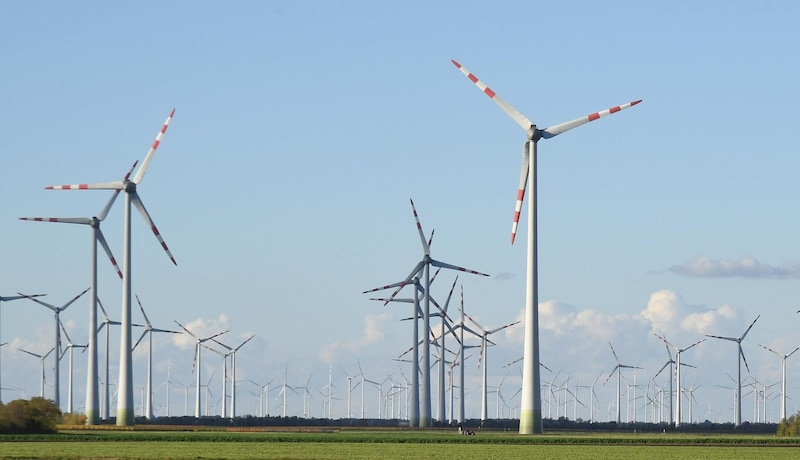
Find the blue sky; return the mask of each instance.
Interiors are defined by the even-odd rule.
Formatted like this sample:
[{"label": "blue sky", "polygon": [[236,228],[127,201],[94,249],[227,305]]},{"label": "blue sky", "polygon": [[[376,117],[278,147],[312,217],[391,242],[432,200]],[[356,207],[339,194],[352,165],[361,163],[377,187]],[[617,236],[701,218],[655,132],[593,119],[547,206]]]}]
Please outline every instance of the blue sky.
[{"label": "blue sky", "polygon": [[[745,356],[760,382],[779,379],[778,359],[758,347],[759,343],[787,352],[800,344],[797,328],[798,259],[793,248],[800,224],[792,209],[799,160],[793,151],[800,65],[795,58],[800,7],[784,3],[682,2],[666,4],[574,2],[510,2],[490,7],[483,2],[382,4],[367,2],[189,2],[120,4],[39,2],[0,5],[1,87],[0,134],[3,138],[0,240],[0,294],[44,292],[49,303],[62,304],[89,286],[89,228],[17,221],[22,216],[92,216],[104,206],[108,193],[44,191],[46,185],[116,180],[145,153],[171,109],[177,113],[138,191],[177,260],[171,264],[137,214],[134,224],[134,287],[156,327],[173,328],[173,319],[209,335],[226,329],[229,344],[257,335],[239,354],[237,378],[279,382],[288,365],[289,384],[323,388],[331,365],[339,387],[333,413],[345,414],[344,372],[357,373],[356,359],[372,379],[401,378],[395,358],[411,344],[407,309],[370,302],[361,291],[402,279],[422,255],[408,199],[413,197],[426,232],[437,229],[431,251],[434,258],[491,274],[489,279],[461,275],[467,312],[489,328],[515,321],[524,309],[525,239],[512,247],[508,242],[524,133],[449,63],[455,58],[542,128],[640,98],[643,104],[539,144],[539,217],[542,360],[556,372],[587,382],[615,366],[607,342],[612,341],[620,358],[642,366],[637,383],[647,380],[666,360],[656,332],[683,346],[709,334],[738,336],[759,313],[762,317],[745,340]],[[2,305],[2,384],[38,394],[38,362],[15,349],[48,350],[52,339],[52,314],[27,300]],[[688,353],[698,370],[686,374],[697,382],[695,417],[733,419],[725,373],[735,373],[735,346],[708,341]],[[502,393],[510,398],[519,386],[517,367],[501,368],[521,354],[522,327],[508,329],[489,353],[489,378],[495,385],[509,372]],[[164,381],[170,362],[174,380],[191,382],[192,342],[181,336],[157,338],[156,382]],[[117,319],[121,287],[107,261],[100,259],[99,296]],[[63,315],[74,341],[86,340],[87,301],[80,300]],[[117,204],[102,227],[116,257],[122,258],[122,207]],[[468,416],[479,414],[477,358],[468,365]],[[207,353],[203,373],[220,383],[218,358]],[[455,274],[442,272],[433,295],[444,299]],[[85,382],[85,359],[76,359],[76,400]],[[607,417],[612,382],[596,389]],[[243,386],[237,407],[246,414],[254,399]],[[144,359],[136,354],[135,385],[144,382]],[[800,366],[789,359],[790,379],[800,383]],[[287,402],[290,414],[302,415],[302,400]],[[752,420],[752,398],[744,399],[744,420]],[[171,413],[182,412],[179,395],[173,394]],[[800,392],[800,384],[789,381],[789,394]],[[112,333],[112,358],[120,345]],[[312,406],[321,414],[321,395]],[[768,409],[777,417],[777,399]]]}]

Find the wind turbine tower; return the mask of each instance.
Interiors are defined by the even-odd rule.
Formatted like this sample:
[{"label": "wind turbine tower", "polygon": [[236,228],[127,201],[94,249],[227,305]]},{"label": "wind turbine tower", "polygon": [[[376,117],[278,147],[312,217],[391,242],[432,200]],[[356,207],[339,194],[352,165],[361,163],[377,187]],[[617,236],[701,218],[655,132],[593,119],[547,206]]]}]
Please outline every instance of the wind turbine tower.
[{"label": "wind turbine tower", "polygon": [[537,201],[537,178],[536,169],[538,140],[549,139],[574,128],[638,104],[641,99],[540,130],[533,122],[510,105],[459,63],[453,60],[453,64],[471,81],[492,100],[526,132],[527,139],[524,145],[519,187],[517,193],[511,239],[512,245],[515,238],[523,200],[529,179],[528,224],[528,233],[525,328],[522,396],[520,414],[520,434],[539,434],[543,433],[541,406],[541,391],[538,304]]},{"label": "wind turbine tower", "polygon": [[781,403],[780,416],[782,421],[787,419],[786,418],[786,360],[800,348],[800,346],[797,347],[788,354],[782,354],[770,348],[763,345],[759,345],[764,349],[780,357],[781,359],[782,376],[781,385]]}]

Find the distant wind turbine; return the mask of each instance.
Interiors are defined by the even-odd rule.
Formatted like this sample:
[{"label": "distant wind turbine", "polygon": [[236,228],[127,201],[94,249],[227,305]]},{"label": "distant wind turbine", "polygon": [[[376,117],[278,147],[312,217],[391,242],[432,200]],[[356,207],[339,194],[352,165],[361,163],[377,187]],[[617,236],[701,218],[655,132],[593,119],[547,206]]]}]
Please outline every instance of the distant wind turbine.
[{"label": "distant wind turbine", "polygon": [[63,359],[64,354],[69,353],[68,389],[67,413],[73,413],[73,366],[74,348],[83,348],[85,353],[88,344],[81,345],[75,344],[72,342],[64,326],[63,322],[60,322],[61,329],[67,341],[67,345],[61,355],[60,359]]},{"label": "distant wind turbine", "polygon": [[193,361],[193,369],[197,367],[196,382],[196,387],[195,418],[200,418],[200,392],[201,386],[200,382],[201,366],[201,345],[205,342],[228,332],[228,330],[202,338],[199,337],[190,331],[178,322],[174,320],[179,326],[196,340],[195,354]]},{"label": "distant wind turbine", "polygon": [[725,340],[732,341],[737,343],[737,373],[738,371],[736,398],[736,408],[734,426],[737,427],[741,425],[741,363],[743,359],[749,373],[749,367],[748,365],[742,349],[741,343],[756,322],[760,318],[759,314],[754,321],[750,325],[740,337],[727,337],[711,335],[707,335],[707,337],[715,338]]},{"label": "distant wind turbine", "polygon": [[[681,366],[685,364],[681,364],[681,354],[691,348],[705,341],[707,339],[702,339],[682,348],[676,346],[667,341],[665,337],[655,334],[666,346],[671,360],[671,354],[669,348],[671,345],[676,351],[676,358],[674,362],[675,368],[675,372],[670,372],[670,424],[672,424],[673,411],[673,384],[672,380],[674,376],[677,387],[679,390],[681,386]],[[682,417],[682,401],[679,396],[676,401],[674,416],[674,423],[676,428],[680,426]]]},{"label": "distant wind turbine", "polygon": [[541,406],[540,361],[538,307],[537,202],[537,176],[536,172],[537,156],[537,144],[542,139],[549,139],[574,128],[638,104],[641,100],[635,101],[598,112],[541,130],[529,119],[514,108],[459,63],[452,59],[453,64],[486,95],[492,100],[525,131],[527,139],[524,145],[519,187],[517,192],[511,239],[512,245],[515,238],[523,200],[529,180],[528,225],[527,273],[523,379],[519,434],[539,434],[543,433]]},{"label": "distant wind turbine", "polygon": [[58,307],[21,293],[18,294],[27,298],[32,301],[37,303],[53,311],[55,320],[55,344],[54,346],[56,351],[55,358],[54,385],[54,402],[56,406],[60,408],[60,381],[59,364],[61,348],[60,329],[60,313],[66,309],[83,295],[91,289],[89,287],[62,306]]},{"label": "distant wind turbine", "polygon": [[605,381],[604,384],[612,377],[615,371],[618,377],[617,381],[616,414],[616,420],[617,424],[621,424],[621,373],[623,368],[634,369],[641,369],[643,368],[631,365],[621,364],[621,363],[614,349],[613,350],[613,346],[609,341],[609,345],[616,362],[616,365]]},{"label": "distant wind turbine", "polygon": [[[22,299],[25,298],[26,296],[18,295],[16,296],[0,296],[0,313],[2,313],[2,303],[5,302]],[[0,403],[2,403],[2,382],[0,379]],[[32,295],[27,296],[27,297],[39,297],[47,294],[36,294]],[[2,323],[0,320],[0,342],[2,337],[1,330],[2,332]],[[0,363],[0,376],[2,376],[2,371],[1,360]],[[2,355],[2,351],[0,351],[0,358]]]},{"label": "distant wind turbine", "polygon": [[42,355],[19,348],[19,350],[25,353],[35,357],[39,358],[41,367],[40,378],[41,383],[40,386],[40,397],[44,398],[44,387],[46,382],[45,369],[45,359],[55,350],[55,346],[46,353]]},{"label": "distant wind turbine", "polygon": [[146,401],[145,410],[145,416],[147,420],[152,420],[154,417],[152,403],[153,398],[152,375],[152,360],[153,332],[177,334],[181,332],[157,328],[154,328],[151,323],[145,312],[137,294],[136,299],[146,323],[145,329],[142,333],[137,341],[132,348],[132,352],[147,334],[148,338],[148,352],[147,375],[147,382],[145,392]]},{"label": "distant wind turbine", "polygon": [[[236,352],[255,336],[251,335],[236,347],[231,347],[220,342],[215,339],[211,339],[215,342],[228,350],[231,357],[231,395],[230,418],[232,421],[236,416]],[[224,400],[223,400],[223,407],[225,407]],[[225,398],[224,393],[223,398]],[[224,413],[222,415],[224,418]]]},{"label": "distant wind turbine", "polygon": [[780,416],[782,421],[787,419],[786,418],[786,360],[793,354],[800,349],[800,345],[787,354],[782,354],[768,347],[758,344],[763,348],[768,351],[780,357],[781,359],[782,378],[781,383],[781,409]]}]

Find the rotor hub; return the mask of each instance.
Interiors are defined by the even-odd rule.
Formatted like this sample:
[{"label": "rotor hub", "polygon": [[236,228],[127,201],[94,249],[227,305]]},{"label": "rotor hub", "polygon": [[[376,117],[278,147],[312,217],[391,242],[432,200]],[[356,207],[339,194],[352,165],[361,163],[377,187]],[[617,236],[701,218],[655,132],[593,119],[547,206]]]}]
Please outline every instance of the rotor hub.
[{"label": "rotor hub", "polygon": [[535,126],[537,125],[532,125],[528,128],[527,132],[528,140],[535,142],[541,139],[542,135],[541,131]]}]

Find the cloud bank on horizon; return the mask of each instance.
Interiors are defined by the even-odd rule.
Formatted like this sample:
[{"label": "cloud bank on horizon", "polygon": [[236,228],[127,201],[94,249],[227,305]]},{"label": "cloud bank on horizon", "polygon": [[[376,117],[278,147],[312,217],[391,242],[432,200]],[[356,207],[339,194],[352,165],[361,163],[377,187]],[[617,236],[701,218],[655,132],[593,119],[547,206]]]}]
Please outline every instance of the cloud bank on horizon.
[{"label": "cloud bank on horizon", "polygon": [[734,277],[756,279],[800,279],[800,262],[789,262],[779,266],[764,264],[752,257],[743,257],[738,260],[720,259],[714,259],[704,256],[700,256],[681,265],[676,265],[669,268],[670,272],[688,277],[709,278],[730,278]]}]

